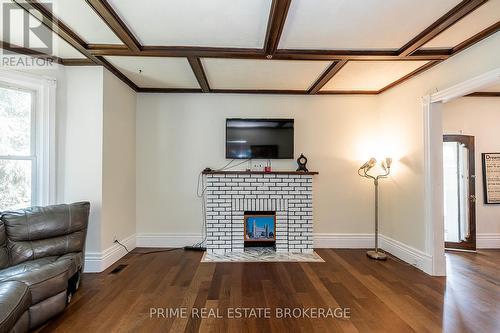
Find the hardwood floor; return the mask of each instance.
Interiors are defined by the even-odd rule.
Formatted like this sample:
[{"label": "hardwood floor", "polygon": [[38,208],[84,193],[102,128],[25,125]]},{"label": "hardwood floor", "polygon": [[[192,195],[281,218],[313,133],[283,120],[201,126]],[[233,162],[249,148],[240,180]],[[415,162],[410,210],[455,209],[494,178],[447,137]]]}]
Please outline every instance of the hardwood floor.
[{"label": "hardwood floor", "polygon": [[[318,249],[318,253],[326,263],[199,263],[202,253],[177,251],[143,255],[130,254],[101,274],[85,274],[79,290],[64,313],[39,330],[39,332],[256,332],[482,332],[488,333],[500,332],[500,251],[493,250],[476,253],[447,253],[448,278],[431,277],[404,263],[390,259],[386,262],[378,262],[368,259],[363,250]],[[275,308],[350,308],[350,319],[322,318],[275,318]],[[271,318],[227,319],[229,308],[271,307]],[[187,317],[166,318],[150,317],[150,311],[160,311],[155,308],[185,308]],[[218,309],[224,319],[212,318],[200,319],[193,315],[192,309]],[[127,264],[117,275],[109,272],[119,264]],[[134,253],[145,252],[151,249],[136,249]]]}]

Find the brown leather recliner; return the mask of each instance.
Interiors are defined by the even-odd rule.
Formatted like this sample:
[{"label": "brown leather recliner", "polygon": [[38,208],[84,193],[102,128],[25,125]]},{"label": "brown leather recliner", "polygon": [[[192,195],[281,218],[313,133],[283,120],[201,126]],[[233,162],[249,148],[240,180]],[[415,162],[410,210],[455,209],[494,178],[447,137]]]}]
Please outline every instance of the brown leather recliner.
[{"label": "brown leather recliner", "polygon": [[57,205],[45,207],[34,207],[17,211],[3,212],[0,219],[0,333],[7,332],[25,332],[40,325],[50,318],[56,315],[64,310],[70,297],[77,290],[84,261],[84,247],[88,223],[90,205],[87,201],[66,205]]}]

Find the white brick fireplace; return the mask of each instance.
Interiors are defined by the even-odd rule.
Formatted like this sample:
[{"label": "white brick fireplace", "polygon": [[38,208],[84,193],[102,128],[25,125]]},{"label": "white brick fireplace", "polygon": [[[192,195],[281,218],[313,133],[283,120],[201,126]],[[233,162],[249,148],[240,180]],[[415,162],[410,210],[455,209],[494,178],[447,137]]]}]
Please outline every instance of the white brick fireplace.
[{"label": "white brick fireplace", "polygon": [[275,214],[276,233],[275,247],[277,252],[292,252],[313,253],[313,237],[312,179],[315,172],[274,172],[270,173],[256,172],[226,171],[212,171],[204,173],[206,178],[206,193],[207,253],[240,252],[244,251],[244,218],[245,212],[269,212]]}]

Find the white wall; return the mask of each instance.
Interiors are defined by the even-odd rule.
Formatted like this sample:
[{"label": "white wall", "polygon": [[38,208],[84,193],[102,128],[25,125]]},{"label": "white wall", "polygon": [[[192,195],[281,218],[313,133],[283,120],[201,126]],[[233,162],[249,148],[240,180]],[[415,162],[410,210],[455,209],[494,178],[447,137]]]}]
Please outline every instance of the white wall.
[{"label": "white wall", "polygon": [[66,104],[57,108],[58,135],[57,139],[58,149],[58,202],[70,203],[77,201],[91,201],[91,213],[87,235],[86,252],[101,251],[101,217],[102,195],[102,139],[103,127],[102,114],[103,82],[102,78],[103,72],[102,67],[66,67]]},{"label": "white wall", "polygon": [[64,88],[65,105],[57,107],[58,135],[57,139],[58,149],[58,180],[57,201],[67,203],[84,200],[91,201],[91,212],[87,237],[86,250],[88,257],[95,256],[99,257],[112,246],[114,239],[122,240],[135,234],[135,117],[136,93],[101,66],[65,67],[65,81],[57,86]]},{"label": "white wall", "polygon": [[136,161],[135,146],[135,121],[136,93],[110,72],[104,69],[103,131],[103,146],[102,151],[103,155],[102,174],[102,200],[103,204],[102,213],[101,248],[106,249],[113,245],[114,239],[122,240],[134,235],[136,231],[135,217],[136,213],[135,194]]},{"label": "white wall", "polygon": [[481,157],[481,153],[500,152],[500,132],[499,128],[500,120],[500,98],[493,97],[489,98],[464,97],[443,105],[443,133],[448,134],[456,134],[471,135],[475,137],[475,153],[476,195],[477,199],[476,208],[476,222],[478,238],[478,247],[481,247],[481,236],[495,234],[500,235],[500,205],[488,205],[484,204],[483,184],[483,177]]},{"label": "white wall", "polygon": [[381,229],[382,233],[407,245],[428,253],[430,245],[426,241],[426,228],[424,221],[424,131],[422,104],[421,97],[496,68],[500,66],[500,57],[494,55],[500,54],[500,34],[499,32],[457,55],[410,80],[380,95],[380,123],[379,127],[383,142],[397,159],[398,171],[391,177],[392,181],[386,183],[386,191],[381,203]]},{"label": "white wall", "polygon": [[[229,117],[283,117],[295,119],[295,155],[305,154],[309,158],[308,169],[320,172],[314,179],[314,201],[315,213],[314,233],[373,233],[373,184],[357,175],[357,169],[371,154],[371,135],[376,131],[377,115],[376,96],[303,96],[203,94],[139,94],[137,102],[137,233],[200,233],[202,220],[201,201],[196,196],[197,179],[200,171],[207,167],[217,168],[227,163],[225,159],[225,119]],[[296,160],[274,161],[274,169],[296,170]]]}]

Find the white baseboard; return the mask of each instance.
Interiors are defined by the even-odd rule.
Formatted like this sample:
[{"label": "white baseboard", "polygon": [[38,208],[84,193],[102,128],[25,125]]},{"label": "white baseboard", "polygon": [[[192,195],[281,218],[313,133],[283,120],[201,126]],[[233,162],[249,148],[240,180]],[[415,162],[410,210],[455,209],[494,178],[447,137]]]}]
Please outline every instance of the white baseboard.
[{"label": "white baseboard", "polygon": [[[314,243],[314,248],[368,248],[373,247],[374,242],[374,238],[373,234],[344,234],[318,233],[313,235]],[[137,236],[136,243],[137,247],[178,247],[195,244],[201,240],[200,234],[168,233],[139,233]]]},{"label": "white baseboard", "polygon": [[379,242],[380,246],[383,250],[388,252],[394,256],[412,265],[428,274],[432,275],[432,256],[412,247],[384,235],[379,235]]},{"label": "white baseboard", "polygon": [[[128,253],[126,251],[121,245],[115,243],[111,246],[102,252],[85,252],[85,260],[84,273],[95,273],[103,271]],[[136,247],[136,236],[135,234],[119,241],[130,251]]]},{"label": "white baseboard", "polygon": [[[138,233],[127,238],[121,241],[130,251],[136,247],[180,247],[188,245],[193,245],[201,240],[201,235],[196,233]],[[423,252],[391,238],[383,235],[379,235],[379,240],[380,248],[390,253],[400,259],[416,267],[429,274],[432,274],[432,257]],[[313,238],[315,248],[374,248],[374,234],[349,234],[327,233],[314,233]],[[86,253],[85,264],[85,272],[100,272],[107,268],[126,254],[125,249],[117,244],[115,244],[101,253]],[[482,238],[488,241],[490,245],[500,240],[499,234],[487,234],[494,235]]]},{"label": "white baseboard", "polygon": [[181,247],[189,245],[192,245],[201,241],[201,235],[198,233],[138,233],[136,237],[136,243],[137,247]]},{"label": "white baseboard", "polygon": [[[423,252],[391,238],[383,235],[379,235],[379,247],[396,257],[412,265],[429,274],[432,274],[432,257],[429,255]],[[313,235],[315,248],[374,248],[374,234],[343,234],[321,233],[316,233]]]},{"label": "white baseboard", "polygon": [[327,233],[314,233],[313,236],[314,244],[314,248],[372,248],[374,245],[374,234],[349,234]]},{"label": "white baseboard", "polygon": [[500,233],[481,233],[476,235],[476,245],[477,249],[496,249],[500,248]]}]

